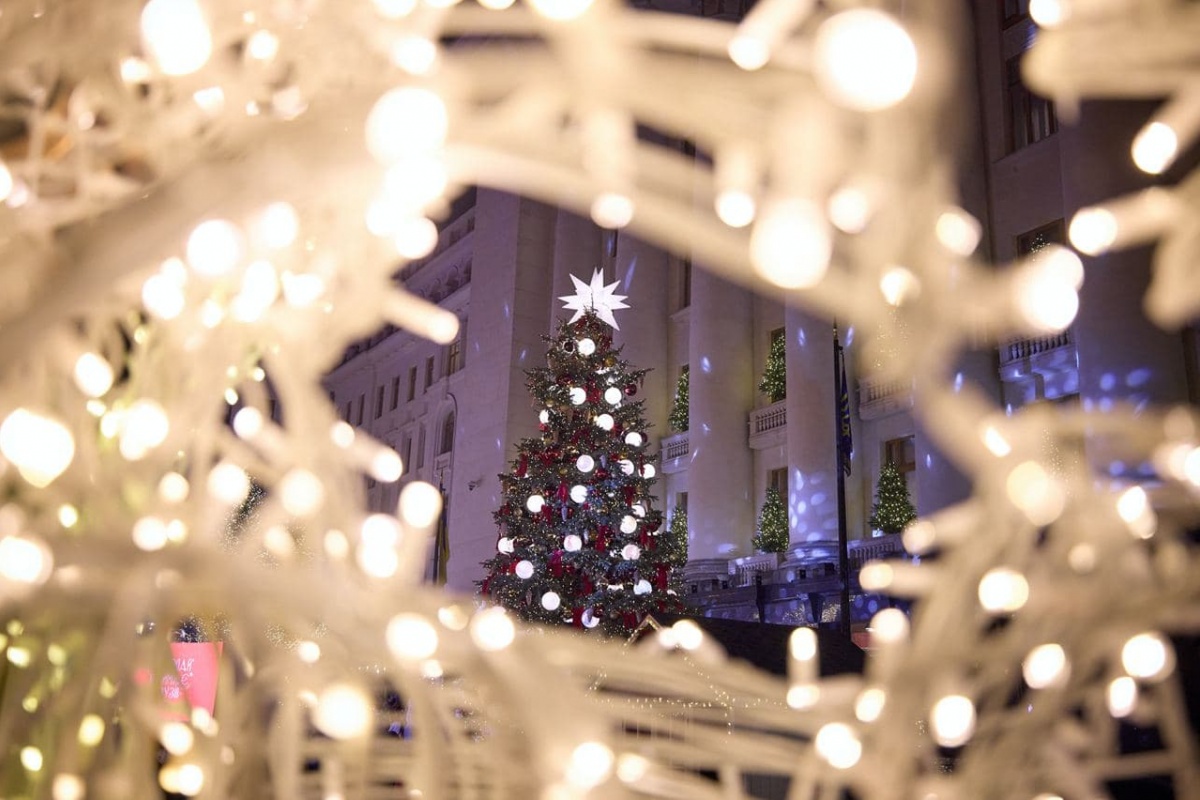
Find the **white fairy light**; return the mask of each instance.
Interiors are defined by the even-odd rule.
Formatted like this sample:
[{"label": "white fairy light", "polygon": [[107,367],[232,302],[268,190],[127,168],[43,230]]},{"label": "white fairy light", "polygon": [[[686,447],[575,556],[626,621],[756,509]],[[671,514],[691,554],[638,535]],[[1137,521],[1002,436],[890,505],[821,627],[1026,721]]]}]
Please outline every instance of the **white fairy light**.
[{"label": "white fairy light", "polygon": [[549,19],[560,21],[566,21],[576,19],[584,14],[592,7],[594,0],[529,0],[531,7],[539,14]]},{"label": "white fairy light", "polygon": [[1139,486],[1133,486],[1123,492],[1117,499],[1116,508],[1119,516],[1129,525],[1131,533],[1138,538],[1149,539],[1154,535],[1157,525],[1157,521],[1154,513],[1150,507],[1148,498],[1144,489]]},{"label": "white fairy light", "polygon": [[470,623],[470,634],[473,642],[482,650],[486,652],[495,652],[505,649],[512,643],[515,637],[515,625],[502,607],[492,607],[479,612]]},{"label": "white fairy light", "polygon": [[1174,668],[1175,657],[1173,648],[1167,639],[1155,631],[1136,635],[1127,640],[1121,649],[1121,663],[1126,672],[1134,678],[1150,681],[1158,680],[1169,674]]},{"label": "white fairy light", "polygon": [[412,75],[421,76],[430,74],[435,68],[439,61],[439,52],[437,44],[426,36],[420,35],[399,36],[392,45],[389,52],[392,62],[399,68]]},{"label": "white fairy light", "polygon": [[24,768],[30,772],[36,773],[42,769],[44,762],[43,754],[39,748],[32,746],[26,746],[20,750],[19,758],[20,762]]},{"label": "white fairy light", "polygon": [[624,440],[626,444],[635,447],[640,447],[644,442],[644,438],[641,433],[635,432],[627,433]]},{"label": "white fairy light", "polygon": [[612,430],[615,424],[614,418],[608,413],[599,414],[595,419],[595,425],[603,430],[608,431]]},{"label": "white fairy light", "polygon": [[290,203],[279,201],[267,205],[251,225],[251,234],[256,243],[271,249],[282,249],[288,247],[294,243],[299,233],[300,222],[297,211]]},{"label": "white fairy light", "polygon": [[835,15],[824,22],[817,31],[814,47],[815,73],[821,88],[836,102],[856,111],[876,111],[895,105],[910,94],[917,76],[918,57],[914,43],[902,26],[890,15],[874,9],[853,9]]},{"label": "white fairy light", "polygon": [[949,695],[937,700],[931,711],[931,721],[934,737],[939,745],[950,748],[959,747],[969,741],[975,730],[976,713],[974,704],[968,697],[961,695]]},{"label": "white fairy light", "polygon": [[198,90],[192,94],[193,100],[200,109],[210,116],[214,117],[218,115],[223,111],[225,103],[225,94],[223,89],[218,86],[213,86]]},{"label": "white fairy light", "polygon": [[32,535],[9,535],[0,537],[0,579],[18,584],[33,585],[45,582],[49,577],[53,568],[53,555],[41,539]]},{"label": "white fairy light", "polygon": [[404,17],[411,13],[417,6],[419,0],[372,0],[372,4],[381,15],[390,19],[399,19]]},{"label": "white fairy light", "polygon": [[901,642],[908,638],[910,627],[909,619],[901,610],[894,608],[888,608],[877,613],[872,617],[869,627],[872,641],[885,645]]},{"label": "white fairy light", "polygon": [[563,544],[564,551],[569,552],[578,552],[582,547],[582,541],[581,537],[575,534],[569,534],[564,537]]},{"label": "white fairy light", "polygon": [[898,266],[890,266],[881,277],[879,285],[880,291],[887,303],[892,306],[899,306],[919,294],[920,288],[919,279],[908,269]]},{"label": "white fairy light", "polygon": [[70,504],[64,504],[58,507],[57,516],[60,525],[67,529],[72,528],[79,522],[79,513],[77,508]]},{"label": "white fairy light", "polygon": [[398,219],[393,232],[392,240],[398,254],[406,259],[413,260],[423,258],[434,250],[438,241],[438,233],[436,225],[430,220],[421,216],[415,216]]},{"label": "white fairy light", "polygon": [[582,504],[587,500],[588,494],[587,486],[577,484],[571,487],[569,494],[570,497],[573,502]]},{"label": "white fairy light", "polygon": [[77,741],[85,747],[93,747],[99,744],[103,739],[106,728],[104,720],[96,714],[88,714],[81,719],[77,734]]},{"label": "white fairy light", "polygon": [[182,282],[166,274],[157,273],[148,277],[142,287],[141,296],[143,304],[152,315],[164,320],[170,320],[179,316],[186,304],[186,299]]},{"label": "white fairy light", "polygon": [[325,497],[325,487],[320,478],[309,470],[301,468],[294,468],[285,474],[279,481],[278,488],[281,504],[286,512],[296,517],[310,517],[322,507]]},{"label": "white fairy light", "polygon": [[194,0],[149,0],[143,8],[141,16],[141,30],[143,41],[161,70],[168,75],[182,75],[195,72],[206,64],[212,52],[213,45],[211,32],[199,3]]},{"label": "white fairy light", "polygon": [[523,559],[517,563],[514,569],[514,573],[519,578],[526,580],[532,578],[534,571],[534,567],[531,561]]},{"label": "white fairy light", "polygon": [[79,356],[75,363],[73,375],[77,387],[88,397],[99,398],[106,394],[113,384],[114,375],[111,365],[103,358],[95,353],[85,352]]},{"label": "white fairy light", "polygon": [[1152,175],[1162,174],[1175,160],[1179,147],[1178,134],[1168,125],[1159,121],[1153,121],[1143,128],[1134,138],[1131,149],[1132,158],[1136,166],[1142,171]]},{"label": "white fairy light", "polygon": [[31,484],[40,488],[47,486],[63,473],[71,463],[75,454],[75,441],[69,429],[55,418],[23,408],[17,408],[8,415],[0,425],[0,453],[17,467],[22,477]]},{"label": "white fairy light", "polygon": [[1135,680],[1128,676],[1120,676],[1111,681],[1106,688],[1106,705],[1112,717],[1120,719],[1128,716],[1136,709],[1139,693],[1138,687]]},{"label": "white fairy light", "polygon": [[136,401],[127,409],[122,421],[119,442],[119,448],[122,455],[129,460],[140,460],[166,440],[170,430],[170,423],[165,409],[156,400],[143,398]]},{"label": "white fairy light", "polygon": [[807,288],[819,283],[827,271],[832,250],[830,235],[823,217],[811,202],[799,199],[774,200],[765,206],[752,231],[750,243],[750,260],[757,272],[774,285],[787,289]]},{"label": "white fairy light", "polygon": [[885,691],[878,687],[870,687],[860,692],[856,699],[854,708],[855,718],[864,723],[872,723],[879,719],[886,703],[887,696]]},{"label": "white fairy light", "polygon": [[8,198],[14,187],[14,180],[11,172],[7,165],[0,161],[0,202],[4,202]]},{"label": "white fairy light", "polygon": [[431,528],[442,512],[443,500],[441,492],[430,483],[423,481],[415,481],[406,485],[401,492],[399,500],[399,514],[404,523],[414,528],[420,529]]},{"label": "white fairy light", "polygon": [[245,251],[245,244],[241,230],[231,222],[219,219],[213,219],[202,222],[194,228],[188,238],[186,246],[186,259],[190,267],[198,274],[211,278],[225,275],[232,271],[240,261]]},{"label": "white fairy light", "polygon": [[439,643],[437,631],[427,619],[417,614],[405,613],[394,616],[387,625],[386,639],[389,650],[401,661],[417,661],[430,658],[436,653]]},{"label": "white fairy light", "polygon": [[206,484],[209,493],[219,501],[228,505],[235,505],[241,502],[250,491],[250,480],[245,471],[235,464],[228,462],[221,462],[210,471]]},{"label": "white fairy light", "polygon": [[560,607],[561,599],[559,595],[553,591],[548,591],[542,595],[540,602],[543,608],[549,611],[555,611]]},{"label": "white fairy light", "polygon": [[848,769],[858,763],[862,755],[862,744],[853,728],[843,723],[834,722],[823,725],[818,731],[814,739],[814,747],[818,755],[836,769]]},{"label": "white fairy light", "polygon": [[336,683],[327,687],[320,693],[317,705],[313,712],[313,724],[323,733],[331,738],[342,740],[360,737],[367,732],[374,716],[370,700],[360,688],[343,683]]},{"label": "white fairy light", "polygon": [[86,785],[80,775],[61,773],[55,776],[52,786],[51,795],[54,800],[82,800],[86,795]]},{"label": "white fairy light", "polygon": [[1064,0],[1030,0],[1028,12],[1030,16],[1040,27],[1049,29],[1054,28],[1061,24],[1067,17],[1067,9]]},{"label": "white fairy light", "polygon": [[656,468],[651,464],[644,464],[642,468],[642,477],[648,480],[654,478],[656,474]]},{"label": "white fairy light", "polygon": [[545,504],[545,498],[539,494],[532,494],[527,500],[525,505],[529,512],[535,514],[540,513]]},{"label": "white fairy light", "polygon": [[942,212],[935,223],[935,231],[939,242],[951,252],[962,257],[967,257],[974,253],[982,236],[982,226],[978,220],[963,209],[955,207]]},{"label": "white fairy light", "polygon": [[512,539],[507,537],[501,537],[497,543],[497,552],[504,554],[511,554],[514,549],[514,545]]},{"label": "white fairy light", "polygon": [[739,67],[747,71],[755,71],[766,65],[770,57],[770,48],[768,43],[753,35],[739,34],[730,40],[727,50],[730,59]]},{"label": "white fairy light", "polygon": [[171,721],[163,724],[159,730],[159,740],[165,750],[172,755],[183,755],[190,751],[194,744],[194,735],[189,725],[181,722]]},{"label": "white fairy light", "polygon": [[993,455],[1001,458],[1007,456],[1012,450],[1011,445],[999,430],[993,425],[987,425],[984,429],[982,436],[983,443]]},{"label": "white fairy light", "polygon": [[625,227],[632,221],[635,211],[633,201],[626,195],[615,192],[604,192],[597,196],[591,205],[590,214],[594,222],[601,227],[609,229],[619,229]]},{"label": "white fairy light", "polygon": [[366,125],[367,150],[380,162],[390,164],[416,152],[426,152],[438,149],[445,140],[449,124],[449,114],[443,99],[435,92],[424,88],[407,86],[390,90],[379,99],[369,114]]},{"label": "white fairy light", "polygon": [[573,405],[581,405],[586,402],[586,391],[580,387],[572,387],[568,393],[570,401]]},{"label": "white fairy light", "polygon": [[1032,649],[1022,663],[1024,681],[1032,688],[1039,689],[1059,685],[1065,682],[1069,671],[1069,663],[1062,647],[1057,642],[1038,646]]},{"label": "white fairy light", "polygon": [[157,516],[144,516],[135,523],[131,532],[133,542],[141,550],[148,552],[160,550],[168,543],[168,531],[166,522]]},{"label": "white fairy light", "polygon": [[577,459],[576,464],[577,469],[582,473],[586,474],[591,472],[595,466],[595,460],[589,454],[583,454]]},{"label": "white fairy light", "polygon": [[1006,613],[1016,611],[1025,605],[1029,596],[1029,585],[1024,575],[1012,569],[1000,567],[988,571],[981,579],[978,586],[978,597],[982,608],[992,613]]},{"label": "white fairy light", "polygon": [[1036,461],[1026,461],[1018,465],[1009,473],[1006,483],[1006,490],[1010,499],[1026,516],[1033,525],[1043,526],[1054,522],[1061,514],[1065,506],[1066,499],[1061,483]]},{"label": "white fairy light", "polygon": [[621,403],[623,395],[621,389],[614,387],[610,387],[605,390],[603,397],[605,401],[611,405],[616,406]]},{"label": "white fairy light", "polygon": [[1096,207],[1080,209],[1071,220],[1068,231],[1068,236],[1072,245],[1081,252],[1090,255],[1098,255],[1106,251],[1116,240],[1118,233],[1118,225],[1116,217],[1107,209]]},{"label": "white fairy light", "polygon": [[267,30],[258,30],[249,37],[246,42],[246,53],[250,58],[260,61],[269,61],[275,58],[279,49],[279,38]]},{"label": "white fairy light", "polygon": [[612,772],[615,756],[608,746],[600,742],[589,741],[579,744],[571,753],[566,770],[566,777],[571,784],[582,789],[587,789],[597,786],[605,781]]}]

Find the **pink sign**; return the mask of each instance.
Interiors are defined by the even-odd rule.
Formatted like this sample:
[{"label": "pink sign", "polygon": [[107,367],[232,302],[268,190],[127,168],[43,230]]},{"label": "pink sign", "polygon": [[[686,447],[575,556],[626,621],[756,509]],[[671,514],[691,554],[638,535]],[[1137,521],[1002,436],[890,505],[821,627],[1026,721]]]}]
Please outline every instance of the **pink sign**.
[{"label": "pink sign", "polygon": [[223,643],[204,642],[200,643],[174,642],[170,644],[176,674],[163,676],[161,683],[161,688],[164,698],[172,702],[186,701],[191,708],[204,708],[211,715],[214,711],[218,673],[218,661],[223,648]]}]

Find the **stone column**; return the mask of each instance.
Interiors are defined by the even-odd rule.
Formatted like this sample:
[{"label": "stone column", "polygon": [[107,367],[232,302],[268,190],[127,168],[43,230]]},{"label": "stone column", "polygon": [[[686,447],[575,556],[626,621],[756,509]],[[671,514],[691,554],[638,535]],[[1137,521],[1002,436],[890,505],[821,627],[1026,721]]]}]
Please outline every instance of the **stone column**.
[{"label": "stone column", "polygon": [[753,406],[754,374],[752,339],[752,301],[749,293],[699,269],[693,272],[689,340],[690,401],[689,512],[690,541],[689,556],[691,560],[727,558],[748,553],[754,524],[753,488],[753,460],[748,444],[747,415]]},{"label": "stone column", "polygon": [[615,266],[615,279],[621,284],[617,293],[627,295],[628,309],[615,312],[620,329],[614,334],[614,344],[623,347],[622,356],[632,367],[651,370],[646,374],[644,385],[632,399],[643,401],[646,419],[650,423],[653,439],[659,439],[668,435],[667,418],[673,387],[668,385],[668,335],[669,317],[667,284],[668,280],[667,253],[623,232],[619,235]]},{"label": "stone column", "polygon": [[[1150,278],[1151,248],[1145,247],[1084,259],[1086,277],[1081,292],[1080,310],[1075,325],[1079,363],[1080,396],[1084,407],[1103,410],[1121,401],[1137,406],[1187,402],[1185,354],[1181,333],[1161,331],[1146,318],[1141,304]],[[1133,166],[1129,151],[1131,140],[1157,104],[1136,102],[1084,102],[1079,122],[1061,131],[1064,204],[1068,221],[1079,208],[1147,187],[1152,181]],[[1094,443],[1089,445],[1089,455],[1099,468],[1122,473],[1126,467],[1112,462]]]},{"label": "stone column", "polygon": [[785,326],[787,369],[787,449],[789,469],[789,523],[793,542],[820,541],[838,541],[838,520],[835,470],[839,469],[834,422],[835,418],[836,390],[833,379],[834,368],[832,323],[814,317],[802,310],[790,307],[785,310]]},{"label": "stone column", "polygon": [[580,217],[569,211],[560,209],[557,213],[554,225],[554,250],[550,297],[551,309],[550,318],[555,321],[563,315],[561,296],[574,294],[574,286],[569,276],[574,275],[584,281],[589,280],[593,270],[602,266],[603,232],[589,219]]}]

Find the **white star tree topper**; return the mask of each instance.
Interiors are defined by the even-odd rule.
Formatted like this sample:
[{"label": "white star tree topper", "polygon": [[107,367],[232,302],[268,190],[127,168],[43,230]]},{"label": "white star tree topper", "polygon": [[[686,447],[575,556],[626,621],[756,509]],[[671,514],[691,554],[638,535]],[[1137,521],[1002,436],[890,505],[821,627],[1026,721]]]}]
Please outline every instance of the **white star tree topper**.
[{"label": "white star tree topper", "polygon": [[620,330],[612,311],[630,308],[623,302],[628,296],[615,294],[619,281],[604,286],[601,270],[595,269],[590,284],[586,284],[574,275],[570,276],[576,288],[575,295],[562,296],[558,299],[565,301],[564,309],[576,311],[569,322],[573,323],[583,316],[589,310],[594,311],[600,319],[615,329]]}]

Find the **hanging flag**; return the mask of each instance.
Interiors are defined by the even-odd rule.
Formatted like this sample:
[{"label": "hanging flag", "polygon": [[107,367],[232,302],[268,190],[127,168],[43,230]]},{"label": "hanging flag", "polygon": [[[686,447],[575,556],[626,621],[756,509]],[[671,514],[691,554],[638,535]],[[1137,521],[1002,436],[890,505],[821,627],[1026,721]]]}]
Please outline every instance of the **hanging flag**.
[{"label": "hanging flag", "polygon": [[442,507],[439,517],[434,539],[433,568],[433,580],[436,585],[445,585],[447,581],[447,568],[450,555],[449,546],[447,517],[448,513],[446,494],[440,485],[439,488],[442,501]]},{"label": "hanging flag", "polygon": [[851,474],[851,460],[853,449],[850,408],[850,401],[845,366],[844,352],[838,342],[835,350],[839,361],[838,410],[839,420],[839,434],[838,447],[842,470],[847,477]]}]

